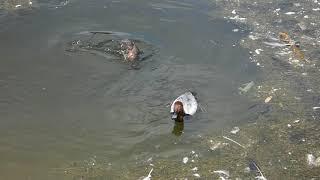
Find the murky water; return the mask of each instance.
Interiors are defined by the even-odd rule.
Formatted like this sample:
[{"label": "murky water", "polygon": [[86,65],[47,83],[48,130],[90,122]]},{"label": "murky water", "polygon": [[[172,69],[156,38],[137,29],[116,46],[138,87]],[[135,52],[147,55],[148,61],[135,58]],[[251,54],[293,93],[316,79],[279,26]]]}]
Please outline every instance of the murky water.
[{"label": "murky water", "polygon": [[[1,153],[0,173],[3,179],[41,179],[46,178],[51,169],[68,162],[88,159],[92,157],[112,163],[117,162],[121,157],[121,163],[132,162],[138,153],[153,154],[154,148],[159,146],[158,154],[168,157],[193,149],[187,146],[177,147],[174,141],[190,141],[189,137],[195,136],[210,131],[217,131],[221,128],[234,123],[245,122],[253,116],[245,112],[251,104],[248,100],[238,95],[237,87],[249,79],[253,80],[257,78],[255,67],[248,60],[248,52],[240,47],[233,47],[246,32],[246,30],[236,33],[232,32],[237,26],[222,20],[212,20],[204,13],[208,10],[216,8],[206,1],[99,1],[77,1],[60,8],[54,9],[43,6],[38,9],[30,10],[26,16],[17,14],[8,21],[1,27],[0,39],[1,59],[1,129],[0,133]],[[132,38],[141,40],[156,50],[155,55],[143,62],[140,70],[128,70],[128,64],[88,53],[69,53],[64,50],[68,43],[78,38],[87,39],[86,35],[81,36],[81,31],[104,30],[128,33]],[[177,138],[171,132],[175,124],[170,120],[168,103],[187,90],[197,91],[200,102],[207,112],[198,112],[191,122],[185,123],[183,137]]]},{"label": "murky water", "polygon": [[[292,26],[274,18],[275,24],[270,25],[268,20],[260,16],[261,12],[268,13],[268,7],[273,14],[279,13],[278,5],[241,2],[237,1],[195,1],[191,0],[177,1],[137,0],[105,1],[95,0],[53,1],[45,0],[33,1],[31,7],[26,8],[14,7],[21,1],[17,0],[14,5],[0,4],[0,32],[0,53],[1,57],[0,76],[0,179],[135,179],[147,175],[151,167],[155,169],[153,173],[157,178],[196,177],[195,172],[211,174],[205,177],[213,177],[213,170],[228,169],[241,177],[254,178],[254,175],[243,174],[249,158],[254,160],[259,159],[268,177],[276,178],[301,177],[304,168],[282,159],[289,153],[300,154],[317,152],[317,146],[307,147],[303,144],[306,138],[310,146],[318,136],[313,134],[309,138],[306,130],[294,130],[295,126],[287,133],[286,129],[295,118],[301,120],[319,117],[312,111],[305,111],[310,105],[317,106],[317,80],[300,77],[297,69],[273,54],[274,50],[262,47],[263,41],[277,41],[272,28]],[[97,43],[112,40],[118,41],[125,38],[134,39],[142,51],[152,55],[139,62],[139,69],[132,69],[128,63],[103,51],[99,52],[86,49],[70,51],[73,42]],[[187,90],[196,91],[201,107],[191,121],[176,125],[170,118],[169,109],[170,102]],[[239,87],[251,81],[255,83],[250,93],[239,93]],[[279,168],[296,167],[296,175],[278,171]],[[88,31],[110,31],[115,33],[110,35],[97,34],[93,37]],[[240,135],[230,135],[229,130],[235,126],[240,126]],[[306,64],[304,71],[311,66],[310,74],[315,75],[317,65]],[[230,137],[240,142],[239,147],[225,136],[227,130]],[[184,165],[181,160],[185,156],[189,156],[189,165]],[[289,134],[288,141],[275,141]],[[308,178],[317,171],[307,170]],[[283,2],[280,8],[285,9],[289,5]],[[196,165],[204,170],[193,170]],[[294,156],[300,162],[305,161],[298,158]],[[232,142],[237,148],[231,147]],[[276,168],[278,173],[272,173]],[[304,124],[304,128],[310,127]]]}]

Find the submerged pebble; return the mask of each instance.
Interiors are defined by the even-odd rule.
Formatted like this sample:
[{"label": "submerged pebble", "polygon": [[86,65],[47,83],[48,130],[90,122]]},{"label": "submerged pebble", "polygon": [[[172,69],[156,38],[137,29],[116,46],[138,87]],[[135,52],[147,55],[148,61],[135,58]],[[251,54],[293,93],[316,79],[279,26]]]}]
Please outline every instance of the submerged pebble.
[{"label": "submerged pebble", "polygon": [[198,177],[199,177],[201,176],[197,173],[196,173],[194,174],[193,175],[193,176]]},{"label": "submerged pebble", "polygon": [[189,159],[187,158],[189,157],[184,157],[182,162],[185,164],[187,163]]},{"label": "submerged pebble", "polygon": [[237,134],[240,130],[240,128],[238,127],[234,127],[230,132],[230,133],[235,134]]},{"label": "submerged pebble", "polygon": [[307,159],[307,164],[312,167],[313,166],[315,165],[315,156],[312,154],[308,154],[306,155]]},{"label": "submerged pebble", "polygon": [[215,170],[217,171],[213,171],[213,173],[218,174],[220,180],[221,179],[228,179],[230,176],[229,171],[223,170]]},{"label": "submerged pebble", "polygon": [[264,101],[265,103],[269,103],[271,101],[272,97],[273,96],[271,96],[267,97]]}]

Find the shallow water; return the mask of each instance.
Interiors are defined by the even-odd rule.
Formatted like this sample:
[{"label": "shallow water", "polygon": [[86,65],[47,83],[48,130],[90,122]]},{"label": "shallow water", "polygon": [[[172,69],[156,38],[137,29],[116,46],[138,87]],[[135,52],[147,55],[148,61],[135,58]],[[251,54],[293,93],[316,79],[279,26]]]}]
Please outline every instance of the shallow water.
[{"label": "shallow water", "polygon": [[[254,104],[247,98],[238,94],[238,86],[259,79],[259,74],[254,64],[250,62],[248,51],[236,45],[243,36],[247,35],[248,31],[220,18],[212,20],[207,14],[208,11],[215,11],[216,7],[207,1],[150,1],[144,0],[134,1],[91,1],[77,0],[57,8],[43,0],[37,8],[9,13],[1,17],[0,38],[1,59],[0,76],[1,93],[0,98],[0,152],[1,156],[0,169],[1,179],[56,179],[58,175],[52,170],[68,163],[92,159],[133,169],[136,162],[156,155],[161,157],[170,158],[185,152],[189,152],[195,148],[196,136],[210,132],[220,132],[223,128],[244,123],[256,118],[261,110],[247,111]],[[141,70],[128,70],[128,63],[84,52],[70,53],[66,51],[67,44],[75,40],[89,37],[80,33],[84,31],[111,31],[128,33],[130,38],[139,40],[155,49],[155,55],[141,63]],[[184,124],[183,134],[179,137],[172,134],[174,124],[170,119],[168,104],[187,90],[195,91],[205,111],[199,111],[191,121]],[[232,32],[235,28],[240,28],[240,32]]]}]

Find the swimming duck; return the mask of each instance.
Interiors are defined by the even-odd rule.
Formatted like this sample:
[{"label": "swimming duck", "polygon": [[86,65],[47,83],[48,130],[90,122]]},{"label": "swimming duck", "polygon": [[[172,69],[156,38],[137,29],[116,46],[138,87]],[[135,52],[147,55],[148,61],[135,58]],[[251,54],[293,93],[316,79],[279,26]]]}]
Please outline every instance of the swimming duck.
[{"label": "swimming duck", "polygon": [[170,112],[172,115],[172,120],[179,121],[177,122],[182,122],[192,116],[196,113],[198,104],[196,99],[193,93],[189,92],[187,92],[181,95],[173,101]]}]

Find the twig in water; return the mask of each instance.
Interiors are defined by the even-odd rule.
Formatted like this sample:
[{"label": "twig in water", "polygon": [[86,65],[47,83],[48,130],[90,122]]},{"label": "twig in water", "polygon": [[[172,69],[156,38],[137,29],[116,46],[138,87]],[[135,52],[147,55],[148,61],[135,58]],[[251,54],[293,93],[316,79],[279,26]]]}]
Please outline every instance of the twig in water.
[{"label": "twig in water", "polygon": [[150,180],[152,171],[153,171],[153,168],[152,168],[149,173],[148,176],[143,179],[144,180]]},{"label": "twig in water", "polygon": [[267,180],[267,179],[263,174],[261,170],[257,164],[253,161],[251,163],[254,165],[260,175],[261,176],[257,176],[256,179],[263,180]]},{"label": "twig in water", "polygon": [[225,136],[222,137],[236,144],[245,149],[245,147],[239,143],[234,140],[229,138]]}]

